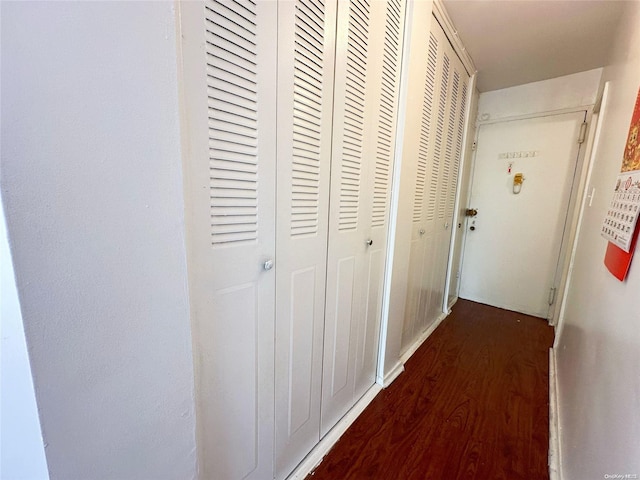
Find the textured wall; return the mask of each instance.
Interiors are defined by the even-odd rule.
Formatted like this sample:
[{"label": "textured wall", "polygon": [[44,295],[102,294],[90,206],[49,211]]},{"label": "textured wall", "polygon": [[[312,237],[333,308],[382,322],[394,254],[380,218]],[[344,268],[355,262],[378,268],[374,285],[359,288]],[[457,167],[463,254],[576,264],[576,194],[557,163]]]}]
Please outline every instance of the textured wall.
[{"label": "textured wall", "polygon": [[178,105],[175,14],[172,2],[2,2],[2,190],[17,282],[51,479],[188,479],[196,476],[193,380],[185,250]]},{"label": "textured wall", "polygon": [[612,53],[611,65],[604,69],[603,81],[610,81],[609,102],[602,113],[603,124],[590,185],[586,191],[596,188],[592,206],[585,208],[567,304],[564,326],[556,351],[558,384],[562,471],[564,480],[581,480],[611,478],[604,475],[640,475],[640,369],[640,263],[635,258],[627,282],[621,283],[609,273],[603,263],[607,243],[600,235],[600,229],[611,199],[617,175],[619,171],[633,108],[640,83],[640,3],[629,2]]}]

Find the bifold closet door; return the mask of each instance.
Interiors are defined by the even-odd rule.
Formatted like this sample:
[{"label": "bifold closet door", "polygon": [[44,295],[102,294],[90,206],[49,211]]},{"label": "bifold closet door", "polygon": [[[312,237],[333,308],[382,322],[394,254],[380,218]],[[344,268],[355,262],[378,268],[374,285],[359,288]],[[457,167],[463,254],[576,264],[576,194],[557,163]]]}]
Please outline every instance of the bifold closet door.
[{"label": "bifold closet door", "polygon": [[[444,292],[446,280],[446,271],[453,230],[454,209],[461,156],[465,114],[469,76],[436,19],[432,18],[432,33],[440,47],[441,81],[439,94],[431,178],[438,178],[437,200],[435,211],[427,221],[426,229],[429,235],[433,232],[434,244],[430,249],[431,255],[427,257],[425,286],[429,293],[424,309],[427,327],[442,314],[444,306]],[[431,187],[435,192],[435,181]],[[426,212],[431,213],[430,204]]]},{"label": "bifold closet door", "polygon": [[278,144],[277,207],[276,308],[275,405],[276,479],[285,478],[319,441],[321,398],[329,191],[331,152],[331,128],[335,42],[336,1],[297,0],[278,2],[278,36],[267,41],[278,44],[277,140]]},{"label": "bifold closet door", "polygon": [[428,38],[414,48],[424,48],[424,84],[417,164],[417,173],[414,188],[412,235],[407,297],[402,341],[403,349],[409,348],[420,334],[442,315],[447,262],[450,244],[460,162],[469,76],[436,19],[432,17],[431,29]]},{"label": "bifold closet door", "polygon": [[336,61],[334,94],[330,208],[322,395],[322,419],[321,436],[325,435],[335,424],[375,382],[389,208],[391,175],[395,145],[395,134],[404,20],[404,2],[396,0],[385,2],[362,0],[338,2]]},{"label": "bifold closet door", "polygon": [[265,479],[273,476],[274,320],[275,274],[268,269],[275,251],[276,89],[276,6],[274,2],[251,2],[228,0],[208,0],[204,2],[184,2],[180,4],[182,72],[185,107],[186,143],[184,164],[191,309],[193,319],[198,428],[198,443],[201,477],[214,479]]}]

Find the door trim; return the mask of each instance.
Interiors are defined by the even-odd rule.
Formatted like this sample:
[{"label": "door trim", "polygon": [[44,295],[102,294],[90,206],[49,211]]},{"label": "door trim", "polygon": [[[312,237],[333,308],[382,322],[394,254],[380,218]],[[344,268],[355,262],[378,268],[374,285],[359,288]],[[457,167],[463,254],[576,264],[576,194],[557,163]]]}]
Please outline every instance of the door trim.
[{"label": "door trim", "polygon": [[604,83],[602,94],[597,100],[592,112],[590,126],[587,135],[585,153],[585,164],[582,171],[580,202],[576,206],[575,228],[573,232],[571,248],[567,260],[566,271],[566,275],[562,292],[562,301],[557,303],[559,311],[555,325],[556,331],[554,347],[557,347],[562,331],[566,306],[566,295],[569,289],[572,278],[572,273],[577,247],[577,233],[581,228],[586,207],[591,205],[591,199],[587,204],[588,194],[588,187],[591,182],[591,178],[593,167],[595,163],[599,145],[602,126],[606,115],[610,88],[610,81]]},{"label": "door trim", "polygon": [[444,5],[442,0],[434,0],[433,3],[432,14],[436,19],[442,28],[446,36],[470,77],[474,76],[477,72],[473,60],[467,51],[457,33],[457,31]]},{"label": "door trim", "polygon": [[[583,111],[587,111],[587,121],[589,121],[591,113],[593,109],[593,105],[582,105],[580,106],[533,113],[518,115],[506,116],[493,119],[489,119],[483,120],[482,118],[478,118],[476,125],[478,128],[483,125],[486,125],[513,121],[547,117],[552,116],[561,115],[569,113],[575,113]],[[477,141],[477,134],[476,139]]]}]

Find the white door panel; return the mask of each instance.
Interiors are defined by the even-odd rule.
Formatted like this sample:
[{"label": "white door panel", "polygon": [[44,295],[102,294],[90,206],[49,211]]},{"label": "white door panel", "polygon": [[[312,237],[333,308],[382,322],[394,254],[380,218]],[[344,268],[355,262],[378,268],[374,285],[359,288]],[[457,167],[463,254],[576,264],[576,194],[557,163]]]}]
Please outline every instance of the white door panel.
[{"label": "white door panel", "polygon": [[404,1],[379,2],[364,0],[338,2],[338,33],[335,78],[328,262],[327,267],[327,291],[324,350],[321,435],[325,435],[375,381],[382,294],[382,287],[390,194],[390,177],[394,148],[394,135],[397,113]]},{"label": "white door panel", "polygon": [[353,397],[357,324],[361,316],[362,274],[364,267],[364,251],[367,232],[366,215],[367,205],[365,188],[368,176],[368,164],[364,155],[367,116],[370,112],[365,110],[371,100],[371,81],[367,74],[372,68],[369,49],[370,21],[370,6],[368,1],[338,2],[338,30],[341,34],[338,39],[336,60],[332,166],[327,283],[322,401],[322,436],[326,433],[346,411],[350,407]]},{"label": "white door panel", "polygon": [[359,399],[372,386],[376,373],[378,350],[378,341],[380,325],[381,303],[382,286],[384,263],[384,250],[375,247],[375,242],[367,254],[367,271],[364,279],[365,287],[364,311],[362,315],[362,320],[359,324],[356,337],[358,342],[356,356],[355,387],[354,400]]},{"label": "white door panel", "polygon": [[275,272],[264,270],[263,263],[275,255],[275,111],[276,47],[268,41],[275,34],[276,8],[272,3],[245,4],[241,1],[206,1],[180,4],[186,139],[185,171],[190,292],[194,334],[200,469],[204,478],[261,479],[271,477],[273,470],[273,347]]},{"label": "white door panel", "polygon": [[278,27],[278,158],[276,292],[276,356],[275,361],[276,383],[276,478],[285,478],[320,439],[320,422],[323,340],[328,218],[329,182],[331,154],[331,127],[336,3],[298,0],[279,2]]},{"label": "white door panel", "polygon": [[[549,295],[554,283],[579,148],[578,139],[581,125],[585,118],[585,112],[576,112],[479,126],[470,206],[478,209],[478,215],[467,224],[475,229],[466,234],[460,297],[545,318],[549,312]],[[515,173],[524,173],[525,180],[519,194],[513,194],[513,181]],[[512,172],[508,173],[508,164],[512,162]]]},{"label": "white door panel", "polygon": [[403,349],[408,347],[416,336],[416,332],[421,331],[421,327],[415,324],[420,320],[418,313],[421,296],[421,279],[423,278],[424,258],[424,244],[421,238],[412,240],[410,247],[411,261],[409,265],[406,305],[405,306],[405,317],[403,325],[402,342]]}]

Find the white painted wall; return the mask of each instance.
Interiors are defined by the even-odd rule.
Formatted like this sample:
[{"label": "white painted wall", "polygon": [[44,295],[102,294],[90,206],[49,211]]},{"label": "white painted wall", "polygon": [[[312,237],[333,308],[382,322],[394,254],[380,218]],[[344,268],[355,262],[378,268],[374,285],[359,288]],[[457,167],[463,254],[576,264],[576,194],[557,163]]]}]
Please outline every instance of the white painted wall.
[{"label": "white painted wall", "polygon": [[613,474],[640,474],[640,294],[640,263],[635,259],[626,282],[621,283],[609,273],[603,263],[607,243],[599,233],[620,167],[631,115],[640,83],[640,3],[628,2],[627,11],[619,28],[616,42],[612,49],[611,65],[604,69],[603,81],[611,80],[607,110],[603,112],[603,124],[590,185],[586,190],[597,189],[592,206],[585,208],[565,314],[564,327],[556,348],[562,475],[563,480],[601,479]]},{"label": "white painted wall", "polygon": [[2,2],[2,192],[26,336],[51,479],[187,479],[196,477],[194,395],[185,247],[177,84],[175,16],[173,2]]},{"label": "white painted wall", "polygon": [[594,104],[595,102],[602,73],[602,68],[592,70],[504,89],[481,93],[478,108],[478,117],[480,121],[492,121],[511,117],[529,115],[577,107],[586,107]]},{"label": "white painted wall", "polygon": [[49,478],[46,462],[31,373],[25,339],[22,318],[10,253],[3,207],[0,196],[0,335],[1,339],[0,358],[0,478],[9,480],[40,480]]}]

